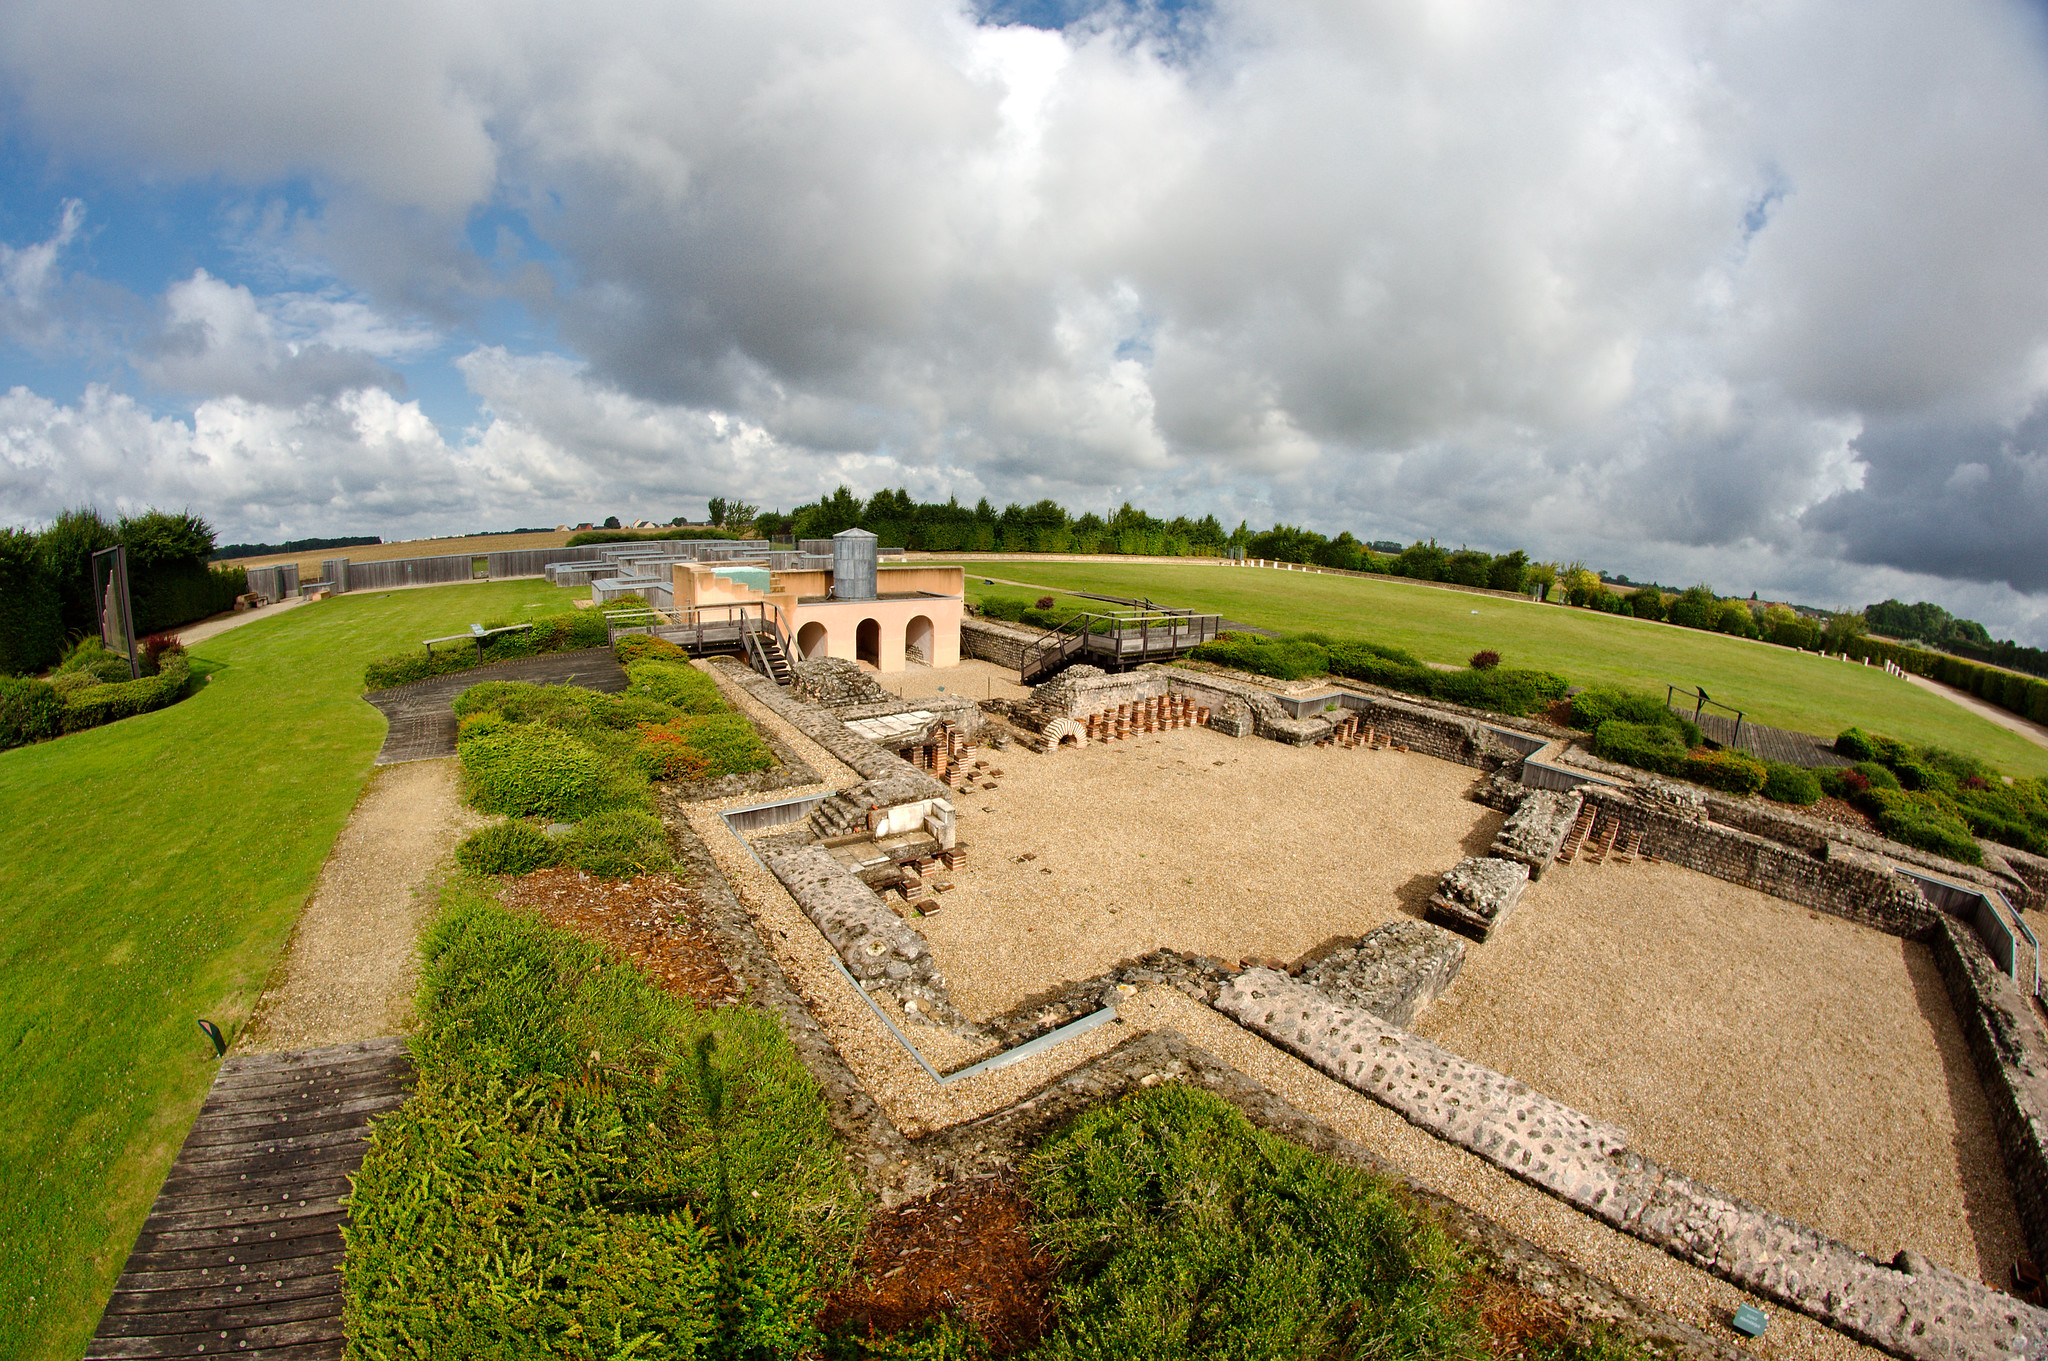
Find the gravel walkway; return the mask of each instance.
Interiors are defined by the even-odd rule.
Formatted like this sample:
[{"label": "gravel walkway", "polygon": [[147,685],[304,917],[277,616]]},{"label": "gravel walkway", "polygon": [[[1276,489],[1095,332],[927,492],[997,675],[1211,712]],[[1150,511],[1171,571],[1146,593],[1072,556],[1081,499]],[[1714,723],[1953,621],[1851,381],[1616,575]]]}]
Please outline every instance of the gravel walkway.
[{"label": "gravel walkway", "polygon": [[1039,756],[1024,752],[984,753],[999,776],[996,791],[957,796],[961,838],[970,843],[970,865],[933,916],[920,923],[962,1009],[977,1017],[1005,1010],[1031,994],[1164,945],[1218,956],[1292,959],[1337,936],[1355,936],[1402,915],[1418,916],[1439,876],[1465,854],[1483,854],[1503,819],[1464,797],[1477,772],[1415,754],[1304,747],[1185,729]]},{"label": "gravel walkway", "polygon": [[455,759],[383,767],[375,770],[329,855],[312,894],[301,913],[281,968],[275,972],[234,1049],[242,1053],[278,1052],[400,1033],[408,1026],[417,971],[416,946],[420,932],[436,908],[436,891],[459,837],[490,820],[461,807],[459,770]]},{"label": "gravel walkway", "polygon": [[1639,1150],[1675,1168],[1821,1230],[1883,1261],[1904,1247],[1924,1252],[1949,1269],[1995,1284],[2024,1248],[1989,1108],[1939,974],[1925,947],[1670,865],[1554,865],[1490,942],[1471,951],[1461,977],[1416,1029],[1465,1057],[1512,1075],[1553,1098],[1629,1129]]}]

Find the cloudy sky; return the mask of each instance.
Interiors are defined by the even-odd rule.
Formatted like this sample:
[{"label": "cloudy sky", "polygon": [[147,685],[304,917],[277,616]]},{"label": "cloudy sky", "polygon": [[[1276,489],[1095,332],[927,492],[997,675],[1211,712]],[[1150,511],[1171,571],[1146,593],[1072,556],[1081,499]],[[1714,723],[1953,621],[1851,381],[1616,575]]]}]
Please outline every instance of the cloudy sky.
[{"label": "cloudy sky", "polygon": [[12,0],[0,10],[0,522],[40,523],[68,504],[192,506],[233,540],[365,532],[400,537],[601,517],[699,515],[712,494],[788,508],[835,486],[1181,512],[1578,558],[1627,575],[1831,605],[1929,597],[2032,644],[2048,640],[2048,9],[2018,0],[1331,0],[1228,0],[1162,7],[1081,0],[679,0],[580,7],[532,0],[336,0],[318,7],[127,0]]}]

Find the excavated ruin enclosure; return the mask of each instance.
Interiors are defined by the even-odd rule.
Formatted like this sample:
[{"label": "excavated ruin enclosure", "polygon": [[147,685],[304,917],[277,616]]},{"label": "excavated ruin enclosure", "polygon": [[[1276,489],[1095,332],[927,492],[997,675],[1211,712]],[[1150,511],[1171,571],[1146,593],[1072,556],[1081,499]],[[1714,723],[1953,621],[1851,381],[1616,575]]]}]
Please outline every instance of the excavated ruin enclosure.
[{"label": "excavated ruin enclosure", "polygon": [[[832,788],[778,804],[669,810],[732,972],[785,1017],[887,1206],[969,1177],[998,1174],[1057,1119],[1141,1081],[1196,1080],[1226,1094],[1268,1127],[1365,1165],[1379,1161],[1188,1037],[1250,1035],[1551,1200],[1837,1332],[1788,1320],[1771,1335],[1783,1354],[1846,1354],[1841,1334],[1904,1357],[2048,1357],[2048,1313],[1988,1287],[2023,1249],[2044,1257],[2043,1089],[2048,1042],[2014,968],[2013,940],[1986,939],[1972,892],[2029,901],[2037,887],[2001,863],[1982,873],[1688,789],[1589,769],[1577,789],[1530,789],[1519,777],[1570,763],[1541,730],[1397,697],[1354,693],[1333,704],[1290,704],[1246,678],[1150,667],[1115,677],[1077,666],[1022,701],[898,700],[845,664],[802,663],[792,692],[723,661],[709,668],[765,731],[785,724]],[[1383,1163],[1452,1221],[1507,1277],[1689,1353],[1726,1351],[1725,1316],[1645,1305]],[[806,918],[835,977],[801,955]],[[1133,1027],[1126,1017],[1176,1017],[1179,1028]]]}]

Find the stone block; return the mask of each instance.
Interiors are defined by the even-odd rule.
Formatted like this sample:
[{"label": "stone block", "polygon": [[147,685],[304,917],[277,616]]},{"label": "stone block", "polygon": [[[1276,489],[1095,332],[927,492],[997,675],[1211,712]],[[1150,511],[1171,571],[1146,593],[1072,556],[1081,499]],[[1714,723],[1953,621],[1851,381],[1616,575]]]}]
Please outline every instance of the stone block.
[{"label": "stone block", "polygon": [[1529,867],[1519,862],[1489,857],[1468,857],[1444,874],[1428,903],[1428,918],[1483,941],[1513,913],[1529,882]]},{"label": "stone block", "polygon": [[1455,979],[1463,964],[1467,945],[1460,937],[1423,921],[1399,921],[1378,927],[1361,938],[1357,945],[1328,956],[1301,973],[1301,982],[1340,1002],[1361,1008],[1404,1030]]},{"label": "stone block", "polygon": [[1523,794],[1490,848],[1493,857],[1522,863],[1528,867],[1531,880],[1540,878],[1546,866],[1556,859],[1583,803],[1583,796],[1575,791],[1565,793],[1536,789]]}]

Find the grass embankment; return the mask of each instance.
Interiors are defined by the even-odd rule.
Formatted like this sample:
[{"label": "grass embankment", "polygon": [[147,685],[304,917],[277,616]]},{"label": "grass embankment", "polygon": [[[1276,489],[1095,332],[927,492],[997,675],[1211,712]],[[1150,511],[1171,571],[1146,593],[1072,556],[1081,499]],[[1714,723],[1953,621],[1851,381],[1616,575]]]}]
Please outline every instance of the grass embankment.
[{"label": "grass embankment", "polygon": [[[968,598],[1028,599],[1044,593],[1035,587],[1142,597],[1284,632],[1316,631],[1396,646],[1430,662],[1463,665],[1476,650],[1493,649],[1511,666],[1551,670],[1578,684],[1614,684],[1662,691],[1667,684],[1695,685],[1744,711],[1751,721],[1830,737],[1852,725],[1881,730],[1912,744],[1968,753],[2012,775],[2048,775],[2048,750],[1874,666],[1848,664],[1763,643],[1591,611],[1463,592],[1396,580],[1197,565],[1078,564],[1012,560],[966,564]],[[1109,611],[1120,607],[1061,596],[1057,608]],[[983,586],[983,577],[1025,582],[1027,586]]]},{"label": "grass embankment", "polygon": [[[773,1020],[742,1005],[710,1007],[663,993],[637,968],[530,914],[501,906],[484,880],[452,881],[425,946],[416,1097],[379,1126],[355,1190],[345,1273],[352,1354],[373,1361],[431,1355],[724,1357],[806,1355],[969,1361],[989,1355],[973,1325],[943,1315],[891,1337],[863,1337],[852,1324],[821,1336],[816,1323],[828,1291],[851,1271],[864,1210],[816,1085]],[[1085,1114],[1045,1141],[1023,1167],[1038,1238],[1060,1264],[1051,1331],[1029,1355],[1038,1358],[1380,1357],[1385,1361],[1485,1361],[1491,1342],[1472,1305],[1477,1278],[1446,1236],[1385,1183],[1256,1130],[1239,1111],[1209,1093],[1169,1083]],[[1551,1334],[1531,1352],[1561,1359],[1586,1352]],[[1625,1350],[1601,1344],[1595,1355],[1623,1361]]]},{"label": "grass embankment", "polygon": [[213,1060],[193,1021],[203,1015],[231,1029],[246,1017],[367,774],[386,724],[360,697],[363,662],[492,615],[567,608],[575,593],[527,581],[347,596],[256,621],[194,646],[191,658],[205,681],[193,696],[167,709],[0,755],[0,1005],[0,1325],[11,1357],[77,1356],[213,1074]]}]

